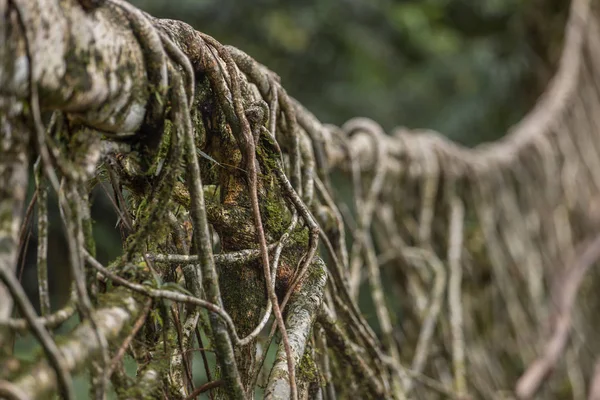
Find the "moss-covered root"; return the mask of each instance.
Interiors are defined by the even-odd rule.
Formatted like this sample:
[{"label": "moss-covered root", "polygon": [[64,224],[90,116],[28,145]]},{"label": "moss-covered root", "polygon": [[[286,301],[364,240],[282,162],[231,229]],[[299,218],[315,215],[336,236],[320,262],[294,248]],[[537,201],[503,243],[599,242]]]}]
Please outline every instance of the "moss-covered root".
[{"label": "moss-covered root", "polygon": [[[325,263],[319,258],[315,258],[301,287],[291,298],[290,302],[286,309],[287,315],[286,324],[290,345],[298,368],[307,363],[301,363],[312,329],[313,324],[322,304],[324,290],[327,278]],[[275,363],[271,371],[265,395],[266,400],[290,399],[291,391],[284,347],[279,345]],[[310,374],[303,374],[301,370],[296,372],[298,380],[305,379]]]},{"label": "moss-covered root", "polygon": [[[116,343],[128,333],[128,325],[134,321],[141,309],[141,303],[124,290],[116,290],[112,293],[101,295],[99,299],[100,307],[92,314],[100,333],[110,343]],[[57,344],[66,361],[68,371],[84,371],[86,364],[91,362],[101,351],[94,331],[89,321],[82,324],[72,333],[62,338],[58,338]],[[25,370],[23,374],[12,382],[25,394],[25,398],[34,399],[49,398],[49,394],[57,390],[57,385],[55,373],[43,356],[37,363]]]}]

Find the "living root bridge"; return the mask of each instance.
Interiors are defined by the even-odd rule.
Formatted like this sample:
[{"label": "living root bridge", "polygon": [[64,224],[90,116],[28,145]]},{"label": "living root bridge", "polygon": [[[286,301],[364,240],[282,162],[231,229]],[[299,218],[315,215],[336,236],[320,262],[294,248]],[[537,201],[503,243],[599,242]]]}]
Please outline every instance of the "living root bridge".
[{"label": "living root bridge", "polygon": [[[218,397],[251,398],[259,385],[267,398],[495,398],[501,390],[514,390],[519,398],[530,398],[540,391],[551,398],[582,397],[599,386],[590,372],[594,360],[579,350],[582,346],[597,354],[600,343],[592,328],[599,321],[592,308],[598,301],[598,275],[593,270],[600,217],[600,41],[597,13],[586,0],[573,0],[557,73],[534,109],[500,141],[466,150],[433,132],[398,130],[387,135],[374,121],[356,118],[339,127],[324,125],[286,93],[277,75],[236,48],[228,47],[178,21],[155,19],[121,0],[98,2],[0,0],[0,278],[0,395],[16,398],[41,398],[58,389],[65,398],[73,398],[71,375],[89,366],[94,396],[103,398],[109,380],[120,397],[158,396],[183,399],[208,387]],[[76,295],[66,307],[76,306],[82,324],[63,338],[53,332],[67,308],[51,315],[48,296],[43,296],[39,317],[14,276],[31,212],[22,218],[30,161],[37,160],[38,262],[40,294],[47,289],[47,191],[57,192]],[[123,255],[106,266],[96,262],[89,197],[94,186],[106,187],[119,219],[124,240]],[[16,363],[8,343],[25,324],[43,345],[44,353],[34,365]],[[351,177],[352,205],[343,204],[330,176],[341,172]],[[200,348],[207,382],[196,389],[190,353]],[[377,322],[368,324],[357,301],[361,289],[372,297]],[[133,380],[124,373],[122,358],[126,350],[139,367]],[[274,364],[264,361],[277,330],[280,338]],[[208,348],[216,353],[218,364],[211,366],[205,354]],[[46,128],[40,110],[55,112]],[[585,292],[586,305],[574,302],[577,291]],[[23,319],[11,319],[13,299]],[[553,283],[565,275],[567,290]],[[579,335],[567,340],[573,324]],[[27,377],[44,375],[39,385]],[[556,364],[564,353],[566,368]],[[579,289],[584,273],[591,278]]]}]

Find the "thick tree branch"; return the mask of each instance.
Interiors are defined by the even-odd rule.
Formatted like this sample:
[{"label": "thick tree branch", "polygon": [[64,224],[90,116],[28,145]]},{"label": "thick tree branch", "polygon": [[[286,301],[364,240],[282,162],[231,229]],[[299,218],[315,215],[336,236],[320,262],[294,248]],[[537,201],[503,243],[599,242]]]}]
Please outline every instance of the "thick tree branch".
[{"label": "thick tree branch", "polygon": [[[146,72],[147,68],[142,51],[125,15],[115,6],[101,7],[88,14],[76,1],[59,2],[38,0],[34,1],[15,0],[0,2],[0,11],[6,20],[0,27],[0,66],[0,96],[6,99],[11,97],[23,99],[28,98],[29,88],[28,74],[32,74],[32,78],[38,89],[42,109],[61,110],[69,112],[71,117],[99,130],[121,136],[135,133],[143,120],[149,99],[152,94]],[[26,27],[25,34],[20,30],[19,18]],[[26,50],[26,40],[33,59],[29,59]]]},{"label": "thick tree branch", "polygon": [[[105,306],[94,311],[93,316],[99,331],[109,343],[117,343],[123,336],[124,329],[135,320],[142,306],[135,298],[123,290],[117,290],[113,293],[105,296],[103,300]],[[66,362],[66,366],[71,373],[82,372],[100,353],[101,349],[95,337],[95,333],[89,322],[85,322],[76,328],[74,332],[62,338],[58,347]],[[46,360],[42,358],[22,372],[13,382],[28,399],[45,399],[57,388],[56,383],[55,372]]]}]

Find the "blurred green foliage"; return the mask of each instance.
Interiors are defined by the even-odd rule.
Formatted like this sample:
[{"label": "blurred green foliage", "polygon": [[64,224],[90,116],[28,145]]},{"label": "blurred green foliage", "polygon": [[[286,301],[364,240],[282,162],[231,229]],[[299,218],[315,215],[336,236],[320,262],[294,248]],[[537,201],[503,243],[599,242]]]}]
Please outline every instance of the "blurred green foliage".
[{"label": "blurred green foliage", "polygon": [[381,0],[179,0],[133,0],[132,3],[158,17],[180,19],[223,42],[240,48],[279,74],[287,90],[325,122],[340,124],[356,115],[374,118],[388,130],[398,125],[439,130],[456,140],[469,145],[497,138],[522,117],[536,99],[549,76],[547,49],[550,43],[559,44],[568,2],[561,0],[426,0],[401,1]]}]

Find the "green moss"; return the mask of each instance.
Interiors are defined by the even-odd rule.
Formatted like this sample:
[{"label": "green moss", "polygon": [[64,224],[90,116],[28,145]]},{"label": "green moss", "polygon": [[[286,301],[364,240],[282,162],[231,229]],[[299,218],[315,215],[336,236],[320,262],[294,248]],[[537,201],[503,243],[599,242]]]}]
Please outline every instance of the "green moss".
[{"label": "green moss", "polygon": [[115,390],[119,399],[129,400],[131,399],[150,400],[161,399],[162,397],[160,392],[155,390],[150,390],[144,385],[131,385],[126,388],[120,387],[116,387]]},{"label": "green moss", "polygon": [[[162,196],[150,194],[146,197],[141,197],[135,211],[135,224],[141,227],[137,233],[128,237],[126,243],[126,248],[130,249],[137,243],[138,247],[143,237],[143,243],[147,246],[145,251],[152,252],[156,252],[168,241],[171,230],[168,224],[157,218],[155,210],[157,203]],[[170,200],[165,203],[157,205],[161,208],[161,214],[165,215],[167,211],[173,204]],[[134,252],[140,249],[133,249]]]},{"label": "green moss", "polygon": [[310,267],[308,271],[308,275],[310,280],[316,282],[321,281],[328,278],[327,270],[323,261],[321,258],[317,258],[315,263]]},{"label": "green moss", "polygon": [[308,246],[309,240],[309,234],[308,230],[304,228],[300,228],[293,231],[291,235],[291,239],[292,241],[295,245],[303,247],[305,250]]},{"label": "green moss", "polygon": [[261,206],[262,218],[267,231],[272,237],[280,237],[287,229],[291,221],[291,218],[282,200],[278,197],[271,195],[270,194]]},{"label": "green moss", "polygon": [[252,331],[260,318],[260,309],[266,306],[266,296],[264,290],[264,278],[260,267],[257,262],[253,262],[252,265],[236,265],[222,266],[219,271],[219,283],[225,308],[231,315],[236,324],[239,335],[244,336]]},{"label": "green moss", "polygon": [[84,244],[87,251],[94,257],[96,256],[96,245],[95,241],[93,237],[93,230],[92,226],[93,224],[93,220],[89,218],[82,219],[82,225],[84,236]]},{"label": "green moss", "polygon": [[157,153],[154,157],[154,162],[150,166],[146,174],[147,176],[152,177],[158,175],[158,168],[163,165],[162,161],[166,160],[171,144],[171,140],[173,128],[173,123],[169,120],[164,120],[164,128],[159,145]]},{"label": "green moss", "polygon": [[300,380],[307,382],[313,382],[318,381],[318,371],[315,362],[309,354],[311,350],[307,348],[304,353],[303,357],[297,367],[297,374]]}]

